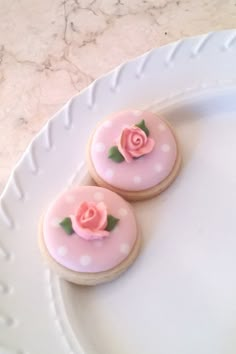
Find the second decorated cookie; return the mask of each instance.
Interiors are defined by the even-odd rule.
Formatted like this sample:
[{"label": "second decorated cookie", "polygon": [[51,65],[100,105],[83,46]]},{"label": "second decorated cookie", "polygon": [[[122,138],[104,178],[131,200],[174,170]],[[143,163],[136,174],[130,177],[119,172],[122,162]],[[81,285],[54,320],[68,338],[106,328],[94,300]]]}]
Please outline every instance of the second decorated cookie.
[{"label": "second decorated cookie", "polygon": [[129,200],[141,200],[153,197],[161,192],[169,186],[175,178],[179,170],[181,162],[177,141],[172,129],[167,122],[150,112],[146,111],[129,110],[131,111],[118,112],[101,123],[92,135],[89,141],[87,153],[88,168],[91,175],[98,185],[111,189]]},{"label": "second decorated cookie", "polygon": [[84,285],[93,285],[106,282],[114,279],[124,272],[134,261],[138,254],[140,246],[140,235],[134,212],[130,204],[118,195],[107,189],[95,186],[79,186],[67,190],[57,197],[51,204],[46,211],[40,223],[40,233],[39,242],[41,251],[51,267],[63,278],[74,283]]}]

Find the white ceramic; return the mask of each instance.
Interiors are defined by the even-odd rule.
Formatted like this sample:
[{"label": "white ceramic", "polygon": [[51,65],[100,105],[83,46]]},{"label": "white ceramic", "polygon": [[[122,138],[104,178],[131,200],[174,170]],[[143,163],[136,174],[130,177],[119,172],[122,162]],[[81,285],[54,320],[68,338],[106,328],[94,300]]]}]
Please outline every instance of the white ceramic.
[{"label": "white ceramic", "polygon": [[[71,99],[65,107],[53,117],[35,138],[15,168],[1,198],[0,211],[0,353],[9,354],[159,354],[231,354],[236,352],[235,332],[236,327],[236,111],[236,31],[231,30],[191,38],[153,50],[123,65],[96,81],[77,96]],[[145,202],[136,203],[135,207],[142,227],[144,240],[142,252],[133,267],[119,279],[106,285],[92,288],[78,287],[60,280],[50,272],[44,264],[37,248],[37,233],[39,218],[47,204],[68,184],[77,182],[90,183],[84,162],[86,140],[95,125],[106,114],[129,107],[146,108],[163,113],[176,129],[183,153],[183,168],[176,182],[159,197]]]}]

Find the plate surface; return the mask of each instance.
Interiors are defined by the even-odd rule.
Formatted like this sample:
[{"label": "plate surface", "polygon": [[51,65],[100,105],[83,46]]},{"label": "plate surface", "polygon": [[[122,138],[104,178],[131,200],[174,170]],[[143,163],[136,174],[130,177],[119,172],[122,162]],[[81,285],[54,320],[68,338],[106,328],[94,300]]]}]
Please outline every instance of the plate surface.
[{"label": "plate surface", "polygon": [[[25,354],[122,354],[174,354],[235,354],[236,306],[236,239],[235,235],[236,175],[236,99],[236,31],[223,31],[185,40],[157,49],[123,65],[95,82],[80,94],[70,100],[66,106],[52,118],[31,144],[14,170],[0,201],[0,353]],[[43,210],[55,195],[71,183],[90,183],[84,163],[85,148],[88,137],[97,122],[106,115],[114,111],[132,107],[149,109],[163,114],[174,127],[179,138],[183,156],[183,168],[178,178],[170,188],[157,198],[135,204],[144,239],[141,255],[131,269],[119,279],[109,284],[93,288],[83,288],[61,281],[49,271],[43,263],[37,247],[37,225]]]}]

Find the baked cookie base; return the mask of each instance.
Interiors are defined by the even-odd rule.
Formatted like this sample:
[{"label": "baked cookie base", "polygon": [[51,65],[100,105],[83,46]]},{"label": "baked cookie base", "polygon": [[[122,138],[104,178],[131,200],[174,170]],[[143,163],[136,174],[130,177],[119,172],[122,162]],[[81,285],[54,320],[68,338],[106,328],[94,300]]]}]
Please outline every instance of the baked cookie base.
[{"label": "baked cookie base", "polygon": [[139,201],[151,198],[156,196],[169,187],[169,186],[174,180],[177,176],[181,166],[181,156],[179,150],[177,150],[177,158],[174,166],[171,172],[162,182],[155,186],[144,190],[138,191],[129,191],[120,189],[113,186],[104,181],[101,177],[98,176],[91,160],[89,152],[90,147],[89,145],[87,156],[87,163],[89,172],[91,176],[97,185],[109,189],[118,194],[124,198],[129,201]]},{"label": "baked cookie base", "polygon": [[39,246],[42,254],[52,270],[56,273],[62,278],[70,282],[80,285],[90,286],[105,283],[113,280],[118,277],[130,267],[135,260],[138,255],[140,250],[141,242],[140,232],[138,233],[136,241],[130,253],[125,260],[115,267],[109,270],[101,272],[95,273],[77,272],[69,269],[60,264],[52,258],[48,251],[44,241],[42,229],[42,223],[41,221],[39,236]]}]

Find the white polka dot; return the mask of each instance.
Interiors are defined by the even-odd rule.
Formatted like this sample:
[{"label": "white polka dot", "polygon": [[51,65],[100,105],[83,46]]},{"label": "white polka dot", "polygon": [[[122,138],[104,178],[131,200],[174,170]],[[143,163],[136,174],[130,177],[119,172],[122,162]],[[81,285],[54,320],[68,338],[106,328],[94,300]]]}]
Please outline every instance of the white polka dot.
[{"label": "white polka dot", "polygon": [[141,116],[143,112],[139,110],[135,110],[134,112],[133,110],[133,115],[137,117],[140,117]]},{"label": "white polka dot", "polygon": [[121,245],[120,243],[120,251],[121,253],[126,255],[129,254],[130,250],[130,246],[126,243],[122,243]]},{"label": "white polka dot", "polygon": [[108,120],[103,123],[103,127],[108,128],[110,128],[112,125],[112,121],[110,120]]},{"label": "white polka dot", "polygon": [[139,176],[134,176],[133,180],[135,184],[140,184],[142,180],[143,179]]},{"label": "white polka dot", "polygon": [[64,246],[60,246],[57,250],[58,255],[63,257],[68,253],[68,249]]},{"label": "white polka dot", "polygon": [[163,168],[163,166],[159,163],[157,163],[154,167],[155,171],[159,173],[162,172]]},{"label": "white polka dot", "polygon": [[112,231],[114,233],[119,234],[120,232],[119,222]]},{"label": "white polka dot", "polygon": [[59,223],[60,225],[60,222],[64,219],[59,217],[55,217],[50,221],[50,225],[55,228],[59,228],[60,227]]},{"label": "white polka dot", "polygon": [[99,240],[95,240],[94,239],[93,244],[96,248],[98,248],[102,247],[104,243],[102,242],[104,241]]},{"label": "white polka dot", "polygon": [[165,131],[166,130],[166,126],[162,123],[160,123],[158,127],[159,131]]},{"label": "white polka dot", "polygon": [[68,204],[73,203],[74,203],[76,199],[74,195],[69,195],[69,194],[65,196],[65,199],[66,203],[70,203]]},{"label": "white polka dot", "polygon": [[111,169],[107,169],[105,173],[105,177],[110,180],[111,180],[114,174],[114,171]]},{"label": "white polka dot", "polygon": [[168,144],[165,144],[161,145],[161,150],[164,152],[169,152],[170,150],[170,146]]},{"label": "white polka dot", "polygon": [[128,210],[124,208],[120,208],[118,211],[118,213],[120,217],[124,217],[128,215]]},{"label": "white polka dot", "polygon": [[93,195],[94,200],[99,201],[105,200],[104,199],[104,194],[101,192],[98,192],[94,193],[94,197]]},{"label": "white polka dot", "polygon": [[80,264],[85,267],[89,265],[91,262],[91,257],[87,255],[84,255],[80,257]]},{"label": "white polka dot", "polygon": [[95,151],[98,152],[104,152],[105,148],[105,145],[101,142],[99,142],[95,144]]}]

